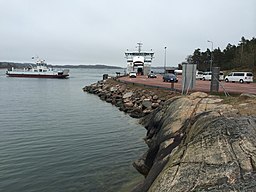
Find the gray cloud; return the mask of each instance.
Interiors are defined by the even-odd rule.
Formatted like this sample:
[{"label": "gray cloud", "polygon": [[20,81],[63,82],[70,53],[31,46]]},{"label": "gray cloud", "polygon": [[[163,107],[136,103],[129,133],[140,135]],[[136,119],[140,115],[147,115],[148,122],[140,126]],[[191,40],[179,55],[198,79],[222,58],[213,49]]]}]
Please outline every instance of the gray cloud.
[{"label": "gray cloud", "polygon": [[135,49],[137,41],[143,42],[143,50],[153,49],[155,52],[154,66],[163,66],[164,51],[164,47],[167,46],[167,64],[170,66],[175,66],[182,61],[197,48],[204,50],[212,46],[207,42],[208,39],[214,42],[214,47],[224,49],[228,43],[237,44],[242,36],[249,39],[256,36],[256,0],[217,0],[213,1],[197,0],[181,0],[177,1],[169,0],[132,0],[128,1],[120,0],[40,0],[0,0],[0,23],[1,27],[0,34],[0,61],[11,61],[28,62],[32,56],[36,54],[46,59],[48,63],[57,64],[105,64],[125,67],[124,51],[127,49]]}]

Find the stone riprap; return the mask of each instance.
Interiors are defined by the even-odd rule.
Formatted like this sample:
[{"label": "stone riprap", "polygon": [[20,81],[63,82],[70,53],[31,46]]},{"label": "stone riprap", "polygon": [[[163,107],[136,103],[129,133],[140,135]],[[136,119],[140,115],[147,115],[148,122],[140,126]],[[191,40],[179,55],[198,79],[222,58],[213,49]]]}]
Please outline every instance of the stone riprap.
[{"label": "stone riprap", "polygon": [[169,91],[169,93],[163,96],[160,96],[159,92],[154,90],[145,89],[138,87],[130,87],[125,84],[115,82],[110,79],[108,80],[100,81],[91,85],[84,87],[83,90],[89,93],[95,94],[99,96],[103,100],[107,102],[111,103],[116,106],[122,111],[128,113],[131,117],[138,118],[142,117],[152,112],[152,111],[160,106],[162,106],[165,101],[172,96],[172,92]]}]

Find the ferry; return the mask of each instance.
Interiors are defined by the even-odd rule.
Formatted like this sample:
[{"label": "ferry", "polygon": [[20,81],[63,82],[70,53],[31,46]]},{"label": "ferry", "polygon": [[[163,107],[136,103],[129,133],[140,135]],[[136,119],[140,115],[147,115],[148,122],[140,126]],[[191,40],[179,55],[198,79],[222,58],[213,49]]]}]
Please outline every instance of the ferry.
[{"label": "ferry", "polygon": [[23,69],[15,69],[13,66],[12,68],[7,70],[6,73],[7,76],[12,77],[19,77],[38,78],[67,78],[69,75],[69,71],[68,69],[60,70],[56,70],[52,68],[48,67],[44,60],[40,59],[37,58],[36,64],[35,66],[29,65],[31,66]]},{"label": "ferry", "polygon": [[139,50],[131,51],[127,50],[125,53],[125,57],[127,61],[127,73],[130,74],[130,72],[136,72],[137,75],[148,75],[151,71],[151,67],[152,61],[154,57],[154,53],[152,50],[152,49],[149,51],[142,51],[141,48],[143,44],[139,42],[137,47],[138,49]]}]

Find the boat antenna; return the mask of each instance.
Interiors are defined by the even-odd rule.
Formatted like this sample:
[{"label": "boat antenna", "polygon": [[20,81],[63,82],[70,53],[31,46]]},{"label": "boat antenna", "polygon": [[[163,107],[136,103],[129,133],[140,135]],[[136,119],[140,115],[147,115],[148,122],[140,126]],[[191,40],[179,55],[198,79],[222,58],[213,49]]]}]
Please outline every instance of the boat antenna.
[{"label": "boat antenna", "polygon": [[140,42],[136,43],[139,45],[135,47],[138,48],[138,52],[140,53],[141,52],[141,48],[143,44]]}]

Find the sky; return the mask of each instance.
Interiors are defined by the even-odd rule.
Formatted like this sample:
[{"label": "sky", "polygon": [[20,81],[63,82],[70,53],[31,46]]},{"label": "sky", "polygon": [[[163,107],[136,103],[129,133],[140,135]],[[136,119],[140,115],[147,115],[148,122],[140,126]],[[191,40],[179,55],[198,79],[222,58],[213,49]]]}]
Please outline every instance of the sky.
[{"label": "sky", "polygon": [[164,66],[165,48],[166,46],[166,66],[176,66],[182,62],[198,48],[205,52],[207,48],[211,49],[212,43],[206,41],[212,41],[214,49],[219,47],[222,51],[229,43],[237,45],[243,35],[247,40],[256,37],[256,0],[133,0],[18,0],[0,0],[0,61],[25,62],[33,62],[30,57],[38,56],[50,64],[71,64],[75,65],[82,64],[102,64],[115,66],[126,67],[126,61],[124,53],[127,49],[135,51],[138,41],[143,43],[142,50],[153,50],[155,54],[152,66]]}]

